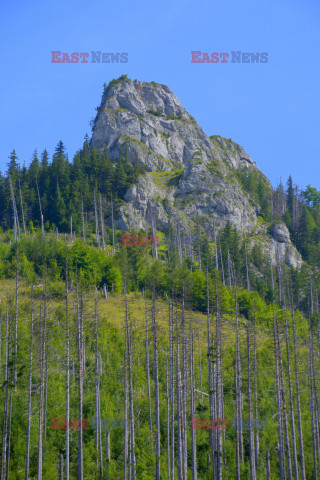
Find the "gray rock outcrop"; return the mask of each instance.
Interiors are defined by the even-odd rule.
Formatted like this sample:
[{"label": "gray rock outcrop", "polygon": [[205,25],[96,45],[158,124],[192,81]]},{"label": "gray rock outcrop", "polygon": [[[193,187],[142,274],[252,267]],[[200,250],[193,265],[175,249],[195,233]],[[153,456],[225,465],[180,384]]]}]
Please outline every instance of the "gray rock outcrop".
[{"label": "gray rock outcrop", "polygon": [[[181,103],[168,87],[154,82],[148,83],[121,77],[116,81],[111,82],[104,92],[95,122],[90,146],[99,149],[107,148],[110,158],[114,163],[123,154],[132,165],[142,164],[148,173],[139,177],[137,183],[129,188],[124,197],[126,204],[121,206],[117,226],[124,230],[145,228],[146,222],[150,224],[153,217],[159,230],[165,230],[171,222],[188,231],[198,222],[212,239],[214,229],[218,230],[224,227],[228,221],[245,236],[257,225],[259,208],[240,182],[238,172],[251,171],[270,188],[270,183],[243,148],[231,140],[218,136],[208,137],[194,119],[186,111]],[[274,242],[278,245],[284,244],[293,248],[282,226],[266,235],[271,249]]]}]

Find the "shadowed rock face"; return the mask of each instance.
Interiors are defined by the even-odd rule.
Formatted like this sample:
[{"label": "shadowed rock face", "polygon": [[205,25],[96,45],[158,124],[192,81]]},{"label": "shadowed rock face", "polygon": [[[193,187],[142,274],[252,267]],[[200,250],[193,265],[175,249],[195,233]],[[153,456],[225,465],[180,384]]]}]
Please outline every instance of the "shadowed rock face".
[{"label": "shadowed rock face", "polygon": [[108,86],[104,92],[92,135],[91,146],[100,149],[107,148],[110,157],[115,163],[122,154],[130,163],[143,165],[148,173],[139,177],[138,182],[127,191],[125,197],[127,204],[120,207],[120,216],[117,222],[119,228],[127,230],[133,228],[139,229],[145,227],[146,222],[150,224],[152,215],[159,230],[166,230],[170,221],[188,231],[194,224],[195,220],[199,221],[206,232],[212,237],[214,229],[220,230],[229,220],[235,228],[244,234],[248,233],[256,226],[258,208],[242,187],[236,175],[237,170],[249,169],[256,172],[269,185],[269,181],[258,169],[253,161],[240,145],[219,136],[208,137],[192,117],[188,114],[179,100],[166,85],[119,79]]}]

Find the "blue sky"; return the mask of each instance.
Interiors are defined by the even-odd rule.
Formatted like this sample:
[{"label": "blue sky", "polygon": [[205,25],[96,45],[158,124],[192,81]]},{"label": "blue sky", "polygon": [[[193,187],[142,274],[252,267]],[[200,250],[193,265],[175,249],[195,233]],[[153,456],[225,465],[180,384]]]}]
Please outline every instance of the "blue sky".
[{"label": "blue sky", "polygon": [[[0,86],[1,113],[0,118],[0,170],[4,173],[10,152],[15,148],[21,162],[30,163],[34,147],[40,152],[45,148],[52,154],[59,139],[65,143],[70,159],[82,145],[84,134],[91,134],[90,120],[95,116],[95,108],[100,102],[103,84],[125,73],[132,79],[155,81],[169,86],[208,135],[220,134],[241,144],[275,185],[281,178],[284,182],[291,172],[295,182],[303,187],[310,183],[320,189],[319,163],[320,157],[320,28],[320,3],[315,0],[272,0],[262,2],[257,0],[223,0],[192,2],[188,0],[164,0],[160,3],[145,1],[99,2],[95,0],[89,2],[35,1],[2,4],[0,36],[2,44]],[[269,52],[269,62],[265,64],[191,64],[191,50],[206,52]],[[129,52],[129,63],[51,64],[51,50],[67,52]]]}]

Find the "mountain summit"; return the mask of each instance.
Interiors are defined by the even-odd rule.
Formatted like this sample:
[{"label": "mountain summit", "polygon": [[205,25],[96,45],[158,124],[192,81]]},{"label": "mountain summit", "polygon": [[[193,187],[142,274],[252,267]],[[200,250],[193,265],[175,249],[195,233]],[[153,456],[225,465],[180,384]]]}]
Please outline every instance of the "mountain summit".
[{"label": "mountain summit", "polygon": [[263,250],[276,261],[277,256],[288,265],[301,266],[301,257],[291,243],[288,230],[284,224],[268,225],[261,221],[261,204],[248,186],[258,187],[259,195],[267,198],[272,189],[269,181],[241,146],[229,139],[216,135],[208,137],[192,116],[188,114],[179,100],[167,86],[153,82],[131,81],[126,75],[110,82],[105,88],[93,127],[91,146],[101,150],[106,148],[112,161],[116,163],[121,157],[125,157],[132,165],[142,165],[147,173],[140,176],[136,184],[129,188],[125,195],[126,204],[120,206],[117,227],[126,230],[141,229],[154,221],[158,230],[165,231],[171,223],[186,232],[191,232],[195,224],[200,225],[210,237],[229,222],[248,239],[249,244],[259,243]]}]

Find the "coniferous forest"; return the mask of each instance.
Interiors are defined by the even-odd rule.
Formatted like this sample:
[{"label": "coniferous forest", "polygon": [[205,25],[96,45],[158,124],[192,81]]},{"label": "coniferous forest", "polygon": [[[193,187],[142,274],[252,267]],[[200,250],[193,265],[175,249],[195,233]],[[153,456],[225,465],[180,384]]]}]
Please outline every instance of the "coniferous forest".
[{"label": "coniferous forest", "polygon": [[64,145],[59,141],[52,159],[46,150],[40,154],[35,150],[29,167],[21,165],[15,151],[10,154],[7,170],[0,178],[0,405],[0,479],[62,479],[199,480],[214,479],[305,480],[318,479],[320,454],[319,368],[320,364],[319,279],[320,255],[320,191],[310,186],[301,191],[290,176],[285,184],[272,189],[250,170],[236,174],[244,189],[258,206],[260,223],[283,222],[288,227],[291,240],[305,261],[300,269],[272,262],[257,244],[251,249],[247,240],[229,222],[210,239],[197,224],[193,232],[186,232],[173,222],[165,232],[158,231],[155,221],[144,231],[129,232],[134,241],[130,246],[123,245],[123,231],[118,229],[115,221],[126,191],[144,171],[141,167],[130,165],[125,157],[113,163],[106,153],[91,148],[86,137],[82,149],[69,161]]}]

